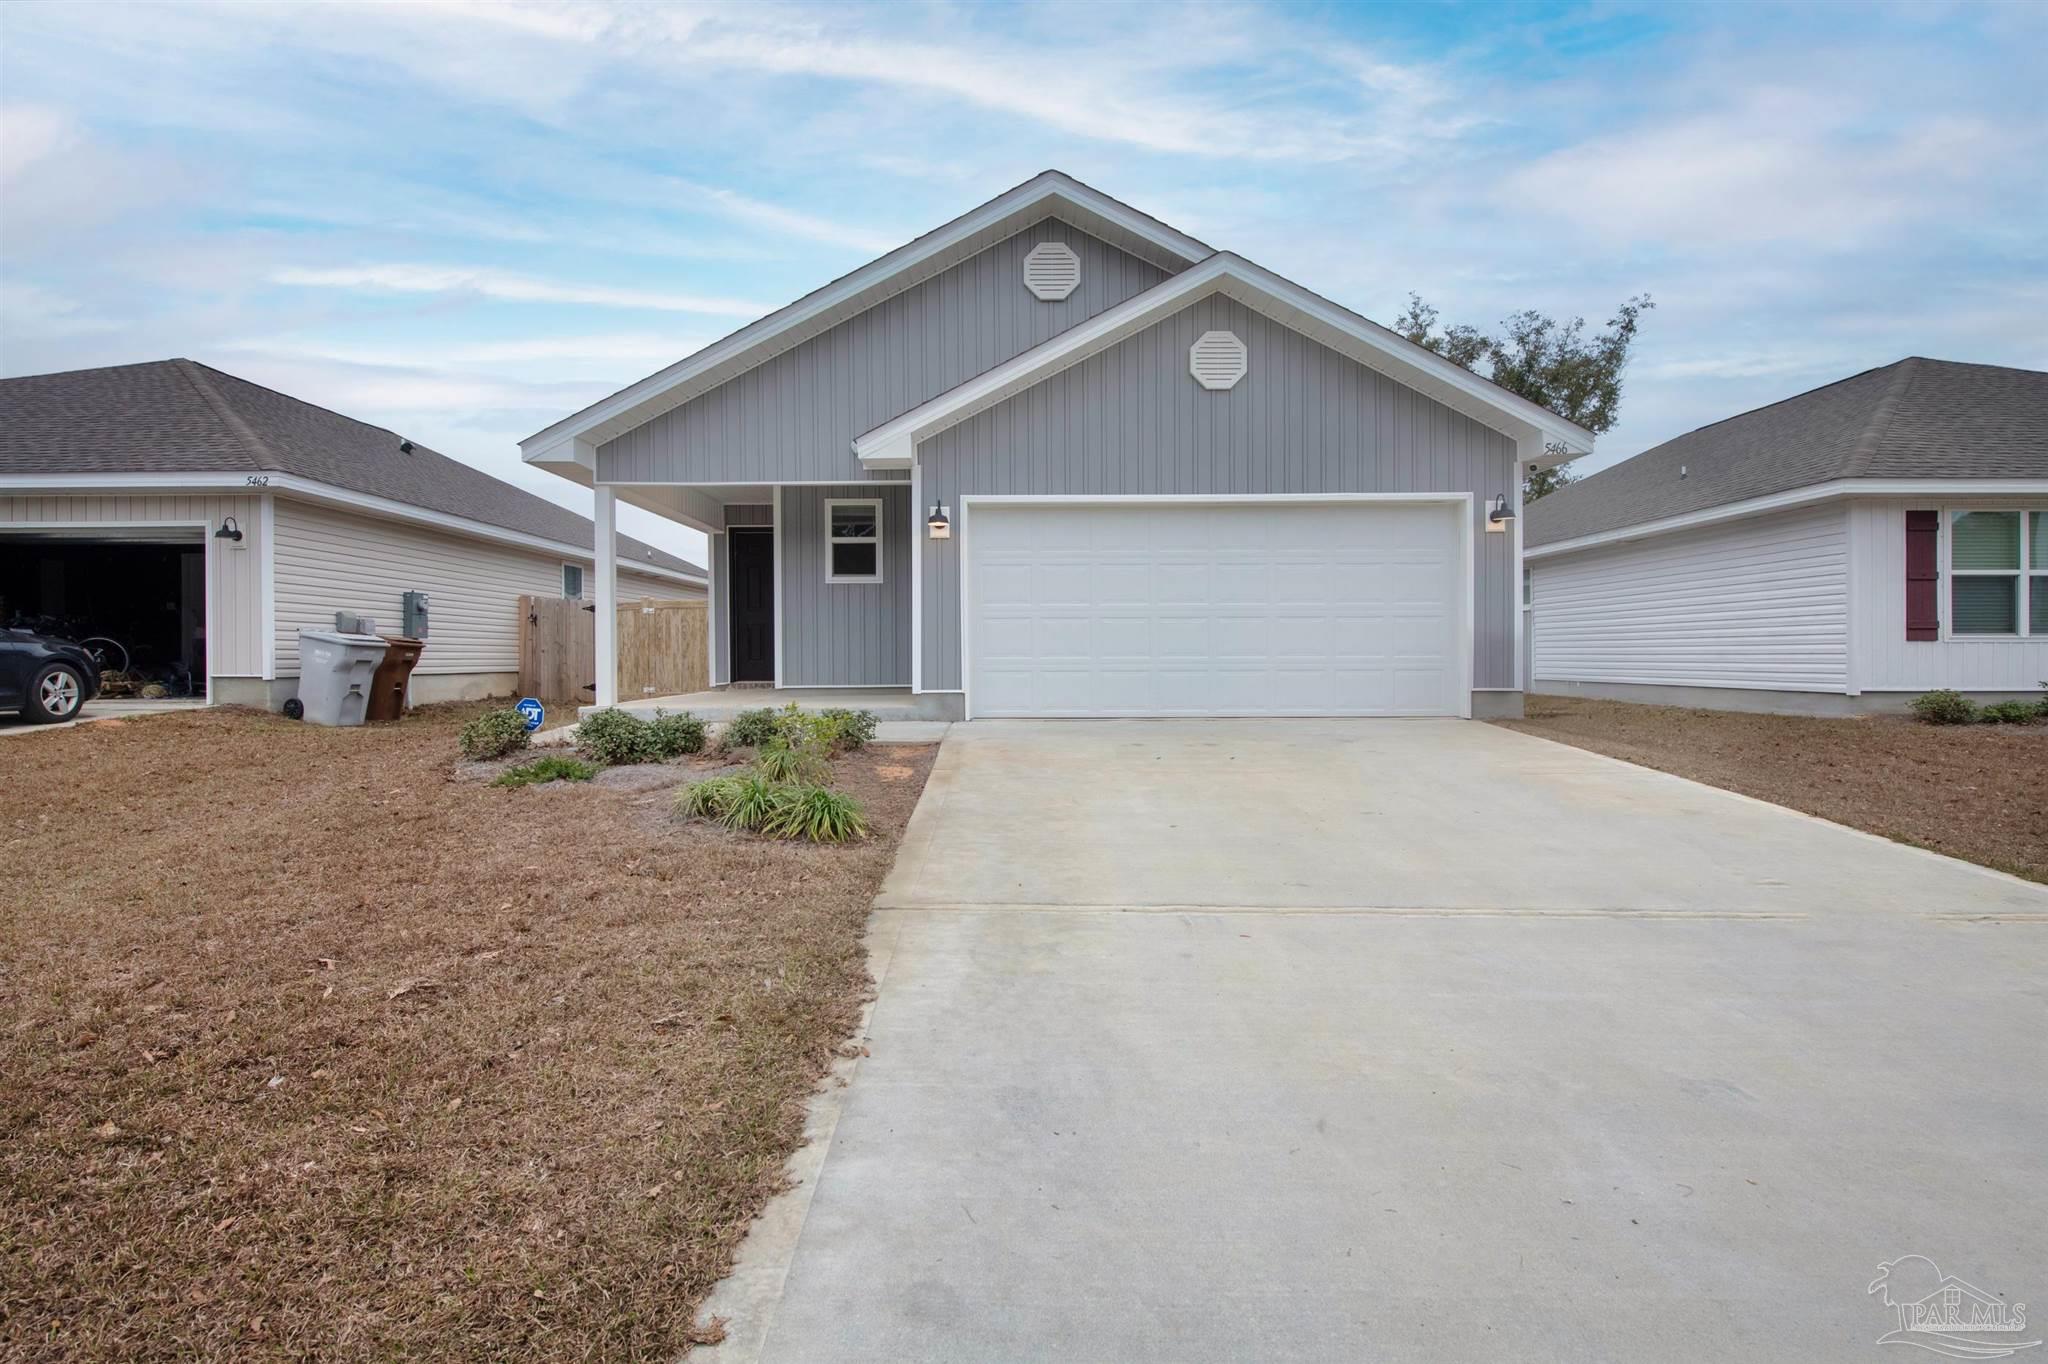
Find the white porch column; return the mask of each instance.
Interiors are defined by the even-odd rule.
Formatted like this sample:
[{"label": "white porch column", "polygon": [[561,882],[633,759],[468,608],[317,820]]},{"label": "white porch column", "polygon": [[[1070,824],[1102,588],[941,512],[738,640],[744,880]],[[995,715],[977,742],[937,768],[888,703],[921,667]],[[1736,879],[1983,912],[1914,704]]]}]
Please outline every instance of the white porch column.
[{"label": "white porch column", "polygon": [[617,705],[616,607],[617,603],[616,558],[616,495],[610,486],[600,484],[595,487],[593,518],[594,525],[595,595],[595,703],[599,706]]}]

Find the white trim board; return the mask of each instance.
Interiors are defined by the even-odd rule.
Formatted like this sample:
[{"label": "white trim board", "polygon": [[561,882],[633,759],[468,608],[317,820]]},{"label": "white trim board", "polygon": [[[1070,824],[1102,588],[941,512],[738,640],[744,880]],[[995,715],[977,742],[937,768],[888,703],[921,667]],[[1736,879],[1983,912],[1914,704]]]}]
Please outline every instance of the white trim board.
[{"label": "white trim board", "polygon": [[771,506],[773,617],[773,685],[779,688],[784,685],[784,635],[787,623],[784,607],[784,590],[783,546],[785,528],[781,490],[778,486],[774,491]]},{"label": "white trim board", "polygon": [[[880,585],[884,583],[885,571],[884,554],[886,531],[884,512],[885,502],[884,498],[850,497],[823,499],[823,515],[825,538],[825,583],[837,585]],[[833,509],[840,506],[858,506],[872,509],[875,533],[872,543],[875,551],[875,571],[870,575],[841,575],[833,573],[833,548],[840,543],[868,543],[854,538],[843,539],[833,536]]]},{"label": "white trim board", "polygon": [[1469,720],[1472,714],[1471,697],[1476,679],[1476,621],[1477,547],[1473,527],[1476,493],[1446,492],[1278,494],[1050,494],[962,494],[955,533],[959,543],[959,588],[957,604],[963,720],[973,720],[972,671],[971,513],[975,506],[1028,505],[1186,505],[1207,506],[1342,503],[1371,504],[1435,504],[1458,508],[1463,627],[1458,667],[1465,684],[1458,689],[1457,716]]},{"label": "white trim board", "polygon": [[1525,558],[1533,560],[1685,530],[1840,497],[1929,498],[1931,509],[1943,499],[1982,497],[2048,496],[2048,479],[1899,480],[1839,479],[1703,509],[1693,512],[1526,548]]},{"label": "white trim board", "polygon": [[[694,381],[712,379],[699,392],[727,381],[815,333],[802,329],[822,330],[839,311],[875,295],[862,309],[919,281],[919,270],[959,246],[1016,218],[1019,230],[1028,225],[1023,218],[1044,208],[1055,217],[1062,206],[1081,216],[1074,225],[1085,230],[1093,217],[1155,247],[1163,256],[1188,264],[1211,255],[1209,247],[1057,171],[1046,171],[925,235],[869,263],[679,361],[520,441],[523,459],[548,466],[581,466],[573,448],[565,458],[559,451],[573,441],[605,442],[687,400],[694,392],[657,406]],[[732,373],[712,375],[723,365]]]},{"label": "white trim board", "polygon": [[[91,496],[123,492],[208,491],[249,496],[280,493],[364,513],[427,526],[472,537],[561,555],[595,565],[593,550],[463,517],[438,512],[400,501],[359,492],[289,474],[258,471],[251,473],[125,473],[58,475],[10,475],[0,479],[0,496],[74,494]],[[632,571],[701,587],[708,579],[630,557],[620,561]]]},{"label": "white trim board", "polygon": [[868,469],[908,468],[916,445],[1135,334],[1211,293],[1219,292],[1519,441],[1538,438],[1546,454],[1523,463],[1557,463],[1592,451],[1594,438],[1587,430],[1235,254],[1221,251],[1193,267],[857,437],[851,445],[855,456]]}]

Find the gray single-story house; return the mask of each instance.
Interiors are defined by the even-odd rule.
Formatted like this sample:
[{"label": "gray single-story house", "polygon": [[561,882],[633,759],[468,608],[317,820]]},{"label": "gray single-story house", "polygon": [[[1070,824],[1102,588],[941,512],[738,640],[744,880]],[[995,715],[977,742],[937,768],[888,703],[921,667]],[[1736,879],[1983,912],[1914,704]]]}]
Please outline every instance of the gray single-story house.
[{"label": "gray single-story house", "polygon": [[[1059,172],[1046,172],[774,313],[526,439],[524,458],[595,490],[600,527],[621,498],[709,534],[714,684],[899,689],[933,713],[955,716],[1488,715],[1520,710],[1520,473],[1588,452],[1586,430],[1237,255],[1212,248]],[[599,702],[617,697],[610,641],[599,635]],[[613,591],[599,535],[598,601]]]},{"label": "gray single-story house", "polygon": [[[373,618],[386,635],[400,632],[406,592],[426,593],[429,639],[411,688],[414,702],[513,694],[517,683],[520,595],[589,597],[595,569],[591,520],[399,436],[189,360],[178,359],[0,380],[0,625],[15,618],[64,622],[62,633],[107,635],[123,643],[136,662],[176,672],[210,701],[277,706],[297,692],[299,630],[333,628],[337,611]],[[703,569],[621,536],[612,559],[626,596],[701,598],[707,581]]]},{"label": "gray single-story house", "polygon": [[1834,713],[1899,708],[1914,694],[1945,687],[1986,699],[2037,697],[2048,674],[2048,372],[1910,357],[1693,431],[1531,503],[1527,516],[1535,691],[1726,708]]}]

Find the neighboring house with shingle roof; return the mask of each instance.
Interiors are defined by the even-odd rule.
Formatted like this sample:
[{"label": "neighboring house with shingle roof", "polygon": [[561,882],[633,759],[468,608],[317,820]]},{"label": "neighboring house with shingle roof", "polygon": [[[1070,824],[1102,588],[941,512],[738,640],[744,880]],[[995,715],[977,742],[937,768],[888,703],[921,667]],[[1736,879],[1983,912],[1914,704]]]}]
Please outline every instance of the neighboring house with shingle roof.
[{"label": "neighboring house with shingle roof", "polygon": [[[161,665],[178,664],[211,699],[276,705],[296,691],[298,630],[332,628],[337,610],[372,617],[387,634],[399,629],[404,592],[427,593],[431,634],[413,685],[416,702],[511,692],[517,681],[520,594],[589,597],[594,583],[591,520],[388,431],[185,359],[0,380],[0,624],[18,615],[69,620],[133,644]],[[620,535],[616,546],[621,596],[702,597],[704,570],[678,557]]]},{"label": "neighboring house with shingle roof", "polygon": [[2036,695],[2048,674],[2048,373],[1912,357],[1692,431],[1528,505],[1524,530],[1532,615],[1534,690],[1755,709],[1852,710],[1889,708],[1922,691],[1944,687],[1982,695]]}]

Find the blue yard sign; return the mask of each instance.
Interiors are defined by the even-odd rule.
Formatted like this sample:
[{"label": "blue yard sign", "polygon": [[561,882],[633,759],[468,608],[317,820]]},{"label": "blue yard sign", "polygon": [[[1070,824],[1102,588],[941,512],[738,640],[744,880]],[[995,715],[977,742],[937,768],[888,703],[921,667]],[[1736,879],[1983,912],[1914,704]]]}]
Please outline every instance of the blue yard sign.
[{"label": "blue yard sign", "polygon": [[540,700],[529,697],[520,700],[515,708],[524,718],[527,732],[537,731],[545,721],[545,709]]}]

